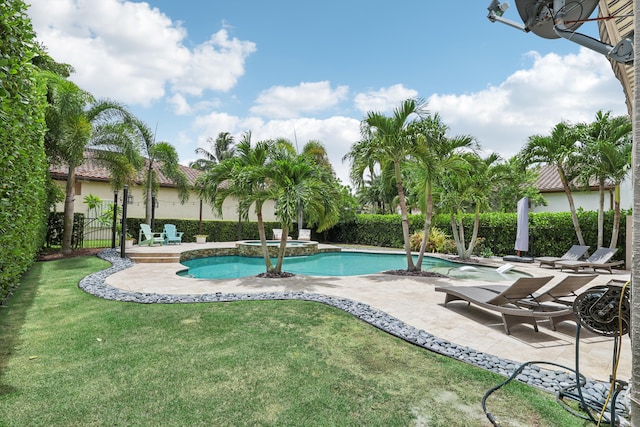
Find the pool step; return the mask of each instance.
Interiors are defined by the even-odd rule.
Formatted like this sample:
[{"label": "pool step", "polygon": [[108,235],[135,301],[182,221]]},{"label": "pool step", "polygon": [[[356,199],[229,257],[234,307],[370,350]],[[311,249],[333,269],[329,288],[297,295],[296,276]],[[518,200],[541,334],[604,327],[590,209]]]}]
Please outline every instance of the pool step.
[{"label": "pool step", "polygon": [[160,253],[162,252],[154,253],[128,252],[125,254],[135,263],[180,263],[180,253]]}]

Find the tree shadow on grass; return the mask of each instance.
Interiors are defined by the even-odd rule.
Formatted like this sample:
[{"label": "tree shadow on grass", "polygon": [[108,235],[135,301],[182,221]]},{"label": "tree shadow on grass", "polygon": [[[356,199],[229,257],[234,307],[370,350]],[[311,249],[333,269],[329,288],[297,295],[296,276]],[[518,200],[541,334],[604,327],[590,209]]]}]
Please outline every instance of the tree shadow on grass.
[{"label": "tree shadow on grass", "polygon": [[19,285],[12,294],[5,299],[0,306],[0,396],[11,393],[16,391],[15,388],[3,382],[4,374],[10,359],[21,344],[20,339],[20,333],[23,327],[27,314],[32,306],[43,278],[43,263],[35,263],[30,269],[22,278]]}]

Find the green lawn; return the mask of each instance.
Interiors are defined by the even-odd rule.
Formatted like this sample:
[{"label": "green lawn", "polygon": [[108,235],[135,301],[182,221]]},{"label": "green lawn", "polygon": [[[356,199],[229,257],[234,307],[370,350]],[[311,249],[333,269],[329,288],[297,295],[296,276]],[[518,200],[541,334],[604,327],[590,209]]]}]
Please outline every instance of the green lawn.
[{"label": "green lawn", "polygon": [[[505,378],[407,344],[339,310],[318,303],[298,301],[250,301],[233,303],[142,305],[101,300],[76,288],[81,277],[109,266],[94,256],[36,263],[23,280],[16,294],[0,310],[0,426],[412,426],[489,426],[479,403],[484,392]],[[558,406],[554,396],[514,382],[492,395],[487,404],[502,426],[580,426],[585,424]]]}]

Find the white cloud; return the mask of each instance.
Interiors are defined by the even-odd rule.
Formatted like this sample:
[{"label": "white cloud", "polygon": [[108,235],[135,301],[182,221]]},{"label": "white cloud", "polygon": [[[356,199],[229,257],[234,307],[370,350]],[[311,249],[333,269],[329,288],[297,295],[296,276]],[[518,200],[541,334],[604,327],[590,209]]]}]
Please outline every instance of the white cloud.
[{"label": "white cloud", "polygon": [[192,53],[190,59],[186,65],[184,73],[172,80],[174,90],[194,95],[200,96],[205,89],[209,89],[226,92],[236,85],[237,81],[244,73],[244,65],[246,57],[257,50],[253,42],[241,41],[235,38],[229,39],[227,31],[223,29],[215,34],[206,42],[196,47]]},{"label": "white cloud", "polygon": [[412,89],[405,88],[402,84],[397,84],[386,88],[382,88],[377,91],[370,91],[366,93],[358,93],[354,99],[355,107],[364,114],[370,111],[375,111],[385,113],[393,111],[401,102],[409,98],[413,98],[418,96],[418,92]]},{"label": "white cloud", "polygon": [[627,114],[621,83],[615,78],[610,65],[604,56],[583,48],[578,53],[562,56],[551,54],[541,56],[536,53],[529,53],[534,62],[530,68],[518,70],[497,86],[493,86],[481,91],[463,95],[447,94],[434,94],[428,100],[428,108],[433,113],[438,112],[455,135],[469,135],[477,137],[483,148],[500,153],[505,157],[510,157],[519,151],[529,136],[537,134],[548,134],[555,125],[563,120],[573,123],[593,121],[598,110],[611,111],[615,115]]},{"label": "white cloud", "polygon": [[50,55],[57,61],[71,64],[77,70],[70,78],[80,86],[100,98],[106,97],[126,103],[146,106],[164,97],[167,85],[173,85],[174,91],[200,96],[204,90],[227,91],[236,84],[237,80],[244,72],[244,62],[247,56],[256,50],[252,42],[229,39],[227,32],[223,29],[212,35],[208,41],[190,50],[183,43],[188,34],[179,22],[174,22],[157,8],[151,8],[148,3],[117,0],[60,0],[52,2],[48,0],[32,0],[28,11],[39,40],[45,45]]},{"label": "white cloud", "polygon": [[256,117],[241,118],[223,113],[212,113],[207,115],[197,117],[194,123],[194,129],[198,134],[198,146],[209,149],[206,139],[216,135],[221,132],[230,132],[237,140],[246,131],[252,131],[252,141],[256,142],[262,140],[280,138],[285,138],[289,140],[300,149],[310,140],[318,140],[324,144],[337,175],[345,185],[349,183],[349,163],[342,163],[342,158],[349,150],[352,144],[360,138],[359,120],[347,117],[336,116],[325,119],[305,118],[265,121]]},{"label": "white cloud", "polygon": [[167,99],[167,102],[172,106],[173,110],[176,115],[186,115],[190,114],[192,110],[186,99],[182,94],[177,93]]},{"label": "white cloud", "polygon": [[346,98],[348,91],[348,86],[339,86],[333,89],[328,81],[321,81],[319,82],[304,82],[292,87],[279,86],[275,86],[261,92],[256,99],[256,105],[250,109],[251,113],[270,118],[294,118],[306,113],[317,113],[334,106]]}]

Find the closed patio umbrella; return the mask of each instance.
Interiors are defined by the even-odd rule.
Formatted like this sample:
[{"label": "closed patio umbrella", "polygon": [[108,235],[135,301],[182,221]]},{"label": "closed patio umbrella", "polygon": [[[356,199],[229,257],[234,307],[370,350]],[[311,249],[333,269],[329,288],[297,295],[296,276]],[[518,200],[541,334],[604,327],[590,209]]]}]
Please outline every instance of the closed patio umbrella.
[{"label": "closed patio umbrella", "polygon": [[517,228],[515,245],[514,249],[518,251],[518,257],[521,251],[526,252],[529,250],[529,223],[528,218],[529,202],[527,196],[518,201],[517,208]]}]

